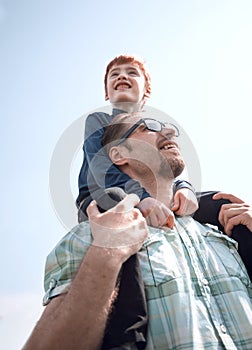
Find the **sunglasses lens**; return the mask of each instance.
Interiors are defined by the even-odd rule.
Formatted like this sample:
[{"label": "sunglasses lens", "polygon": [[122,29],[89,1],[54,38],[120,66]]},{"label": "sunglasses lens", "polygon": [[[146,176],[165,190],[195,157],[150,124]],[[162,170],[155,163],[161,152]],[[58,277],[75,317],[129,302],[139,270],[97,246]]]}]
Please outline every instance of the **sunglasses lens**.
[{"label": "sunglasses lens", "polygon": [[146,119],[145,122],[146,125],[149,130],[159,132],[162,130],[162,125],[160,124],[161,123],[155,120],[150,120]]},{"label": "sunglasses lens", "polygon": [[162,123],[156,120],[150,119],[144,119],[144,122],[147,127],[150,131],[161,132],[163,128],[164,129],[167,129],[173,136],[177,137],[179,136],[179,132],[178,128],[174,125],[168,122],[166,122]]}]

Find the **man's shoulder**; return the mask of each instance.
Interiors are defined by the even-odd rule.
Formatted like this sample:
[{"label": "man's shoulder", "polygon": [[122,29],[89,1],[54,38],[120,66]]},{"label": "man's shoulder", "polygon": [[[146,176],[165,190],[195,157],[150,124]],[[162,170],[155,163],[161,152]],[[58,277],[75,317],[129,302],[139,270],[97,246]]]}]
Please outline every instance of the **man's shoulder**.
[{"label": "man's shoulder", "polygon": [[194,219],[193,217],[189,216],[185,216],[181,217],[176,217],[175,219],[176,225],[182,227],[188,231],[192,230],[190,229],[194,229],[198,230],[203,233],[207,231],[210,231],[222,233],[218,230],[217,226],[215,226],[208,224],[202,224]]},{"label": "man's shoulder", "polygon": [[51,270],[55,270],[60,269],[68,262],[80,260],[81,261],[89,247],[92,243],[92,238],[90,226],[88,220],[77,225],[73,228],[65,235],[64,235],[50,252],[47,257],[46,262],[46,273],[51,272]]},{"label": "man's shoulder", "polygon": [[92,238],[90,226],[89,221],[85,221],[78,224],[74,227],[63,237],[61,241],[65,241],[69,240],[70,241],[79,240],[86,244],[91,244],[92,240]]},{"label": "man's shoulder", "polygon": [[197,221],[190,216],[184,216],[186,217],[182,217],[176,218],[177,226],[178,227],[183,230],[190,234],[191,232],[195,232],[205,237],[217,239],[220,239],[227,242],[227,241],[237,246],[237,242],[233,239],[218,229],[218,227],[210,224],[202,224]]},{"label": "man's shoulder", "polygon": [[63,251],[75,254],[75,250],[85,250],[89,246],[92,244],[92,238],[90,226],[88,220],[77,225],[70,230],[67,234],[62,237],[49,254],[47,260],[49,259],[58,258],[58,256],[62,254]]}]

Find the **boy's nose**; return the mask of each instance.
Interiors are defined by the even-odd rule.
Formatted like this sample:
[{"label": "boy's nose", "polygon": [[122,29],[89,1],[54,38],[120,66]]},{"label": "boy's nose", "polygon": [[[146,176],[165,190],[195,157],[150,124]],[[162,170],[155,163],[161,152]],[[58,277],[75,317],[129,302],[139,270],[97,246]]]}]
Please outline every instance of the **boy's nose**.
[{"label": "boy's nose", "polygon": [[117,79],[119,80],[123,79],[127,79],[127,77],[126,73],[122,72],[118,75]]}]

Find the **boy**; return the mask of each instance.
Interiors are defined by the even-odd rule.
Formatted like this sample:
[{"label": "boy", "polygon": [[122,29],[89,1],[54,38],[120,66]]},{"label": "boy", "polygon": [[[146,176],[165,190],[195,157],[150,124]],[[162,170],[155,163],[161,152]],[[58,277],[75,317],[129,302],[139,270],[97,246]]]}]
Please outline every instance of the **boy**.
[{"label": "boy", "polygon": [[[134,192],[139,196],[141,201],[138,207],[148,222],[157,227],[166,224],[172,229],[174,218],[172,212],[161,203],[159,208],[155,205],[156,201],[149,195],[145,189],[140,187],[138,183],[119,171],[109,160],[107,156],[102,152],[101,140],[103,133],[103,128],[109,124],[117,114],[124,112],[131,112],[140,111],[151,94],[151,84],[150,77],[142,61],[132,56],[126,55],[122,55],[115,58],[108,64],[104,80],[105,90],[105,100],[109,100],[113,107],[112,115],[101,112],[91,114],[87,118],[85,128],[85,140],[83,146],[84,158],[81,170],[79,176],[79,195],[76,201],[77,206],[79,210],[78,218],[80,222],[87,219],[86,214],[86,209],[92,198],[90,195],[100,188],[119,187],[129,193]],[[174,183],[174,205],[172,209],[177,215],[189,215],[196,211],[198,205],[192,186],[186,181],[179,180]],[[109,172],[104,179],[103,177],[109,168]]]}]

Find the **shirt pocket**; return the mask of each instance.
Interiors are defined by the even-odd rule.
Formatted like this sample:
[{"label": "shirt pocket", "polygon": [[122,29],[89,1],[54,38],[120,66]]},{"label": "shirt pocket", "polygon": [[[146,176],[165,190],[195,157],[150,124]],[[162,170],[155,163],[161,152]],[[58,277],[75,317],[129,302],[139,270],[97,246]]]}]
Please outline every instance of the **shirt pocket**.
[{"label": "shirt pocket", "polygon": [[249,284],[249,278],[246,269],[240,256],[237,250],[238,247],[237,242],[228,236],[218,231],[212,230],[214,231],[208,231],[204,234],[208,243],[211,248],[216,254],[220,263],[219,266],[220,272],[226,272],[230,276],[234,276],[242,279],[245,284]]},{"label": "shirt pocket", "polygon": [[151,235],[148,239],[144,244],[142,249],[139,253],[141,263],[143,280],[146,286],[157,286],[164,283],[175,280],[181,277],[182,273],[182,268],[181,259],[185,259],[181,257],[180,240],[176,237],[172,231],[167,233],[165,230],[163,234],[155,235]]}]

